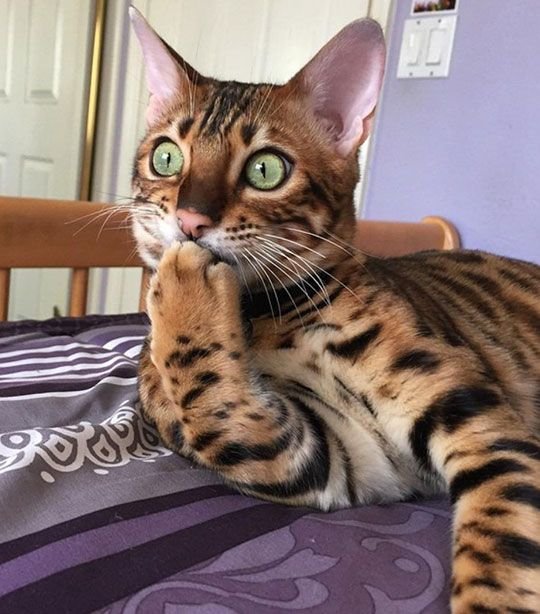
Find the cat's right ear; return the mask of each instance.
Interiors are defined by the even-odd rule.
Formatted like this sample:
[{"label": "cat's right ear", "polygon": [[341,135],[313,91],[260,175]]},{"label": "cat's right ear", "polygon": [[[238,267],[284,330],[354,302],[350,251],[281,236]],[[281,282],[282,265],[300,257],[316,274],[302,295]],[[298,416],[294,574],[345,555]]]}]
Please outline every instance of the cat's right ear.
[{"label": "cat's right ear", "polygon": [[160,37],[151,27],[135,7],[130,6],[129,13],[133,28],[140,44],[145,64],[147,85],[150,93],[150,99],[146,115],[147,123],[151,125],[164,114],[172,102],[185,95],[187,100],[191,81],[204,80],[195,70],[181,59]]}]

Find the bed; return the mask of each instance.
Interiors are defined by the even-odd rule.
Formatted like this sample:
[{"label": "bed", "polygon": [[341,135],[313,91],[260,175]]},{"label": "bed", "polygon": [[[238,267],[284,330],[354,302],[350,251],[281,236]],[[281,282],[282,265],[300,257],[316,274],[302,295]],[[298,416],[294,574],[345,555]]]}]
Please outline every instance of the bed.
[{"label": "bed", "polygon": [[[141,418],[136,385],[137,356],[149,325],[144,310],[144,293],[148,275],[143,275],[140,313],[117,315],[85,315],[88,272],[94,266],[143,266],[131,252],[127,231],[120,228],[97,237],[100,224],[90,224],[74,236],[72,221],[105,209],[103,204],[29,199],[0,198],[0,321],[7,318],[10,270],[15,267],[71,266],[70,317],[39,321],[1,322],[0,328],[0,613],[187,613],[208,614],[297,612],[424,613],[447,613],[450,558],[450,504],[444,499],[365,507],[324,514],[305,508],[290,508],[245,497],[227,488],[216,475],[193,465],[163,447],[155,431]],[[436,217],[418,223],[358,222],[357,246],[376,255],[392,255],[422,249],[459,247],[459,240],[452,225]]]}]

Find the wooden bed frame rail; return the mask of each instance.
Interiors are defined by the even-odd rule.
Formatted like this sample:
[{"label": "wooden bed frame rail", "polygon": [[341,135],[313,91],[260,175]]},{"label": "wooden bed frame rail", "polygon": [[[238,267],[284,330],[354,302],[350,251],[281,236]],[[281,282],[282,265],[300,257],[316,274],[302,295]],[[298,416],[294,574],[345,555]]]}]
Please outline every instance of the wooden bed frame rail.
[{"label": "wooden bed frame rail", "polygon": [[[0,321],[7,320],[11,269],[20,268],[62,267],[71,269],[69,316],[80,316],[86,314],[89,272],[92,267],[144,267],[136,253],[135,243],[129,229],[128,214],[103,203],[11,197],[0,197]],[[356,246],[367,253],[378,256],[394,256],[427,249],[454,249],[460,247],[459,235],[453,225],[440,217],[428,217],[417,223],[382,222],[361,220],[357,222]],[[140,307],[143,311],[149,273],[145,271],[141,284]]]}]

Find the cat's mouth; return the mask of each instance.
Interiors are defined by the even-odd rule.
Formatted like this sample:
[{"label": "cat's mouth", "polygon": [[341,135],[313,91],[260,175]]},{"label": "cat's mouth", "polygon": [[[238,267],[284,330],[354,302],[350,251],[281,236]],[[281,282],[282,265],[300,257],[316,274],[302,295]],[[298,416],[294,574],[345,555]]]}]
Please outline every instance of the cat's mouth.
[{"label": "cat's mouth", "polygon": [[232,266],[236,264],[232,257],[228,257],[219,250],[215,248],[210,246],[204,245],[204,243],[200,241],[195,242],[200,246],[209,251],[213,258],[211,264],[216,264],[220,262],[224,262]]},{"label": "cat's mouth", "polygon": [[215,264],[219,262],[223,262],[231,266],[235,267],[238,265],[238,261],[229,255],[221,254],[209,249],[209,250],[212,254],[213,255],[215,260],[214,264]]},{"label": "cat's mouth", "polygon": [[201,247],[207,250],[212,256],[212,260],[211,264],[216,264],[220,262],[223,262],[233,267],[238,265],[238,260],[234,258],[233,254],[231,253],[228,254],[218,247],[211,245],[205,243],[204,239],[197,240],[193,241],[192,239],[186,239],[182,241],[182,243],[190,241],[195,243]]}]

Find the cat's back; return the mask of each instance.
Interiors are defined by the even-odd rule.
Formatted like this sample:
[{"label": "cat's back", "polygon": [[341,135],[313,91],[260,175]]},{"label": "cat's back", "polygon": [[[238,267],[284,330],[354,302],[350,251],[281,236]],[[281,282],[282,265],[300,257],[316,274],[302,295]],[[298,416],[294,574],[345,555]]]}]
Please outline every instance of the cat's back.
[{"label": "cat's back", "polygon": [[391,292],[411,321],[409,329],[414,337],[448,348],[449,354],[470,355],[471,365],[480,363],[489,378],[496,381],[514,395],[521,396],[520,391],[532,400],[540,415],[540,267],[534,264],[477,251],[428,251],[395,258],[368,260],[367,271]]},{"label": "cat's back", "polygon": [[[426,251],[396,258],[372,261],[369,266],[413,308],[424,322],[426,335],[432,333],[444,337],[450,345],[460,345],[474,339],[488,345],[502,346],[509,351],[515,351],[519,363],[536,371],[540,371],[540,266],[527,262],[478,251]],[[530,361],[521,361],[521,354],[527,347]]]}]

